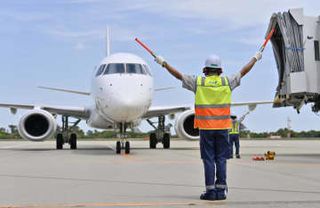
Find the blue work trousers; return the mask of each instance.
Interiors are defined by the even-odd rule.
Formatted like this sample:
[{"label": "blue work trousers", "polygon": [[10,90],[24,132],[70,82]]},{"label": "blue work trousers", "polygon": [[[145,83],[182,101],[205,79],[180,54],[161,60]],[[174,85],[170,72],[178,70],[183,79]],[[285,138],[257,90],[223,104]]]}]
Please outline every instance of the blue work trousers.
[{"label": "blue work trousers", "polygon": [[240,155],[239,148],[240,150],[239,134],[231,134],[229,135],[230,143],[230,155],[233,156],[233,146],[235,146],[236,151],[236,155]]},{"label": "blue work trousers", "polygon": [[227,166],[227,160],[230,155],[230,147],[228,135],[228,130],[200,130],[200,145],[201,159],[203,160],[205,176],[205,184],[207,190],[211,190],[216,188],[221,189],[227,189],[227,185],[226,181],[227,175],[226,173],[227,169],[226,164]]}]

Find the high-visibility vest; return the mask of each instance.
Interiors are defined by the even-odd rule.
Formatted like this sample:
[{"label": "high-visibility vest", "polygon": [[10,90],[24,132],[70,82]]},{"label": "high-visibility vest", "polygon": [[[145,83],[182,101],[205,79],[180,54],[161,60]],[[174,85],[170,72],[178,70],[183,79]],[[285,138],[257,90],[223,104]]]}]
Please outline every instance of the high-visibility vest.
[{"label": "high-visibility vest", "polygon": [[228,133],[231,134],[239,134],[239,121],[235,120],[237,121],[232,121],[232,128],[230,132]]},{"label": "high-visibility vest", "polygon": [[217,75],[205,77],[197,76],[195,102],[195,111],[194,128],[213,130],[231,129],[230,109],[231,99],[231,89],[229,85],[228,79],[225,77],[221,77]]}]

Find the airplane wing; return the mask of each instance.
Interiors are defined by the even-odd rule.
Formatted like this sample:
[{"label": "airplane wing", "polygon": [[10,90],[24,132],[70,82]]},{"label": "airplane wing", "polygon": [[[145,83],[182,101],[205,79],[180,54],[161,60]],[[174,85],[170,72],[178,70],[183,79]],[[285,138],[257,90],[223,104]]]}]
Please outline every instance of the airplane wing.
[{"label": "airplane wing", "polygon": [[[39,89],[43,89],[48,90],[61,92],[68,93],[83,95],[84,95],[88,96],[92,94],[89,92],[87,92],[75,90],[60,88],[49,87],[45,86],[38,86]],[[165,87],[161,88],[157,88],[153,90],[157,92],[160,91],[164,91],[168,90],[175,89],[175,87]]]},{"label": "airplane wing", "polygon": [[271,101],[255,101],[251,102],[235,102],[231,103],[231,106],[237,106],[252,105],[267,104],[272,104],[275,102]]},{"label": "airplane wing", "polygon": [[31,110],[37,108],[47,111],[53,114],[57,114],[62,115],[71,116],[79,118],[85,119],[89,118],[89,109],[84,107],[80,107],[62,106],[40,105],[20,104],[14,104],[4,103],[0,103],[0,107],[7,108],[9,108],[11,112],[15,114],[17,110],[18,109],[22,109]]},{"label": "airplane wing", "polygon": [[60,88],[56,88],[43,86],[38,86],[38,88],[43,89],[54,91],[64,92],[67,93],[71,93],[76,94],[89,96],[90,94],[90,92],[86,92],[74,90]]},{"label": "airplane wing", "polygon": [[[154,107],[150,107],[150,108],[147,113],[142,117],[144,118],[149,118],[156,117],[161,115],[165,115],[177,113],[185,111],[194,108],[186,105],[184,106],[179,106],[161,107],[156,106]],[[239,102],[231,103],[231,107],[246,106],[248,106],[249,110],[252,111],[256,108],[257,105],[266,104],[273,104],[273,101],[255,101],[253,102]]]},{"label": "airplane wing", "polygon": [[175,87],[165,87],[161,88],[157,88],[153,90],[157,92],[160,91],[164,91],[168,90],[175,89]]},{"label": "airplane wing", "polygon": [[172,114],[185,111],[190,109],[190,107],[184,106],[176,106],[164,107],[158,106],[156,107],[150,107],[148,111],[143,117],[144,118],[150,118],[159,116],[164,115]]},{"label": "airplane wing", "polygon": [[249,110],[250,111],[256,110],[254,109],[258,106],[256,105],[268,104],[272,104],[275,102],[271,101],[255,101],[253,102],[237,102],[231,103],[231,107],[244,106],[248,106]]}]

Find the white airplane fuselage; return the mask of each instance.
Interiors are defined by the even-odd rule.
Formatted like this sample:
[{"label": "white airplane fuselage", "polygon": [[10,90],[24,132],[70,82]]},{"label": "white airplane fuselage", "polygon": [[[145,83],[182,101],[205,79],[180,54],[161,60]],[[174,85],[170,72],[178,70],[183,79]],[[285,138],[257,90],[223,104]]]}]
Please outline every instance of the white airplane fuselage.
[{"label": "white airplane fuselage", "polygon": [[154,88],[153,87],[153,79],[147,64],[143,59],[133,54],[127,53],[116,53],[104,58],[95,71],[93,76],[91,93],[95,103],[95,111],[103,118],[114,123],[131,123],[139,121],[143,115],[147,112],[152,102]]}]

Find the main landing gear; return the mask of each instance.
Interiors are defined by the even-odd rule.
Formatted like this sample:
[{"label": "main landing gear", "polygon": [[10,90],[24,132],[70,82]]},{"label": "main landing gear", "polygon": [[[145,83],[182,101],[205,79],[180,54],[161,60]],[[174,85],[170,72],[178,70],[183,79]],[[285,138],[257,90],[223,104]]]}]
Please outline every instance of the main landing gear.
[{"label": "main landing gear", "polygon": [[155,128],[155,131],[151,133],[149,139],[149,143],[150,149],[155,149],[157,144],[158,143],[162,143],[164,149],[169,149],[170,147],[170,136],[171,138],[170,131],[170,126],[165,126],[165,116],[159,116],[158,119],[158,124],[157,128],[154,124],[157,122],[153,122],[149,119],[147,119],[147,121],[151,126]]},{"label": "main landing gear", "polygon": [[116,152],[117,154],[121,154],[121,150],[124,149],[125,153],[125,154],[129,154],[130,152],[130,143],[131,142],[127,141],[127,136],[126,131],[127,125],[125,123],[121,123],[120,126],[120,132],[118,136],[119,139],[121,139],[116,142]]},{"label": "main landing gear", "polygon": [[[71,131],[81,120],[82,119],[79,119],[74,122],[70,122],[69,120],[69,116],[62,116],[62,125],[61,130],[56,136],[56,149],[63,149],[63,146],[65,143],[69,143],[70,147],[70,149],[77,149],[77,135]],[[69,128],[69,123],[73,125]]]}]

